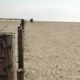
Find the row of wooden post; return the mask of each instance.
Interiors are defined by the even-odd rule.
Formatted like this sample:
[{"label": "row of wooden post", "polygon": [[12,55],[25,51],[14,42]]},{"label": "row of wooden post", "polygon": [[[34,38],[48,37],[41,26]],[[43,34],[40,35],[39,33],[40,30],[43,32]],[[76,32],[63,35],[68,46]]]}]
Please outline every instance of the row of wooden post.
[{"label": "row of wooden post", "polygon": [[19,27],[18,28],[18,67],[17,76],[17,80],[24,80],[24,65],[23,52],[23,40],[24,28],[24,19],[21,19],[21,23]]}]

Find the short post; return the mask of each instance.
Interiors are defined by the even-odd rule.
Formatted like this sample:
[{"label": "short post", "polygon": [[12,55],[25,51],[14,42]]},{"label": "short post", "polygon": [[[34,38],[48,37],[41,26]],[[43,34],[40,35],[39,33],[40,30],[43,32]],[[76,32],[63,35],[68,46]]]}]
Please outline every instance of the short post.
[{"label": "short post", "polygon": [[33,18],[32,19],[31,17],[30,22],[33,23]]}]

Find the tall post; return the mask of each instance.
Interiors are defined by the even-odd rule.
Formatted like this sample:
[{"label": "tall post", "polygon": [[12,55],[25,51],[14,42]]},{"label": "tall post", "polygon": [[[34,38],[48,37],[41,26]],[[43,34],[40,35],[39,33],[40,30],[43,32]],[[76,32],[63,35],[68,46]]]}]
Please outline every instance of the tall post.
[{"label": "tall post", "polygon": [[17,76],[17,80],[24,80],[24,62],[23,59],[24,61],[23,56],[23,38],[24,26],[24,21],[25,20],[21,19],[21,23],[19,27],[18,28],[18,69]]},{"label": "tall post", "polygon": [[23,38],[22,32],[23,32],[21,28],[22,27],[18,27],[18,68],[23,68],[24,64],[23,66],[23,42],[22,38]]}]

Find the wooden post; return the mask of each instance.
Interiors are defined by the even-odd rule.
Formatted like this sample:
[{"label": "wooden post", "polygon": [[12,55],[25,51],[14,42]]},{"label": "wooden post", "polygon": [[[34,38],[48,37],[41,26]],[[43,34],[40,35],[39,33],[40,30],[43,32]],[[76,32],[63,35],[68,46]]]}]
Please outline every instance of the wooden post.
[{"label": "wooden post", "polygon": [[22,36],[23,38],[22,31],[21,27],[18,27],[18,68],[23,68],[23,43]]},{"label": "wooden post", "polygon": [[1,36],[0,34],[0,62],[1,60],[0,65],[0,80],[14,80],[15,78],[14,72],[14,68],[13,55],[13,39],[12,41],[13,36],[11,35],[2,34]]},{"label": "wooden post", "polygon": [[22,18],[20,26],[18,28],[18,69],[17,76],[17,80],[24,80],[24,63],[23,59],[24,61],[23,56],[23,37],[24,25],[24,20]]},{"label": "wooden post", "polygon": [[24,31],[24,23],[25,25],[24,21],[25,23],[24,19],[21,19],[21,24],[20,25]]},{"label": "wooden post", "polygon": [[24,70],[23,57],[23,45],[22,36],[23,38],[22,32],[22,28],[20,27],[18,27],[18,66],[17,79],[20,80],[24,80]]}]

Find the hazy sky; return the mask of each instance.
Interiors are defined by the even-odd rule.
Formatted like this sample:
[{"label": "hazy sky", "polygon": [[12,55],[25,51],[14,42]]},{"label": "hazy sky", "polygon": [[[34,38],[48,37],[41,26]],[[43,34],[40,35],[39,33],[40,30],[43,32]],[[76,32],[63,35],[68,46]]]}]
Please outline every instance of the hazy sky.
[{"label": "hazy sky", "polygon": [[55,21],[79,21],[80,23],[80,0],[0,0],[0,17],[3,18],[10,18],[8,17],[12,18],[10,17],[15,18],[22,18],[27,19],[34,18],[34,20],[40,20]]}]

